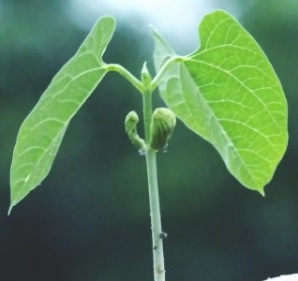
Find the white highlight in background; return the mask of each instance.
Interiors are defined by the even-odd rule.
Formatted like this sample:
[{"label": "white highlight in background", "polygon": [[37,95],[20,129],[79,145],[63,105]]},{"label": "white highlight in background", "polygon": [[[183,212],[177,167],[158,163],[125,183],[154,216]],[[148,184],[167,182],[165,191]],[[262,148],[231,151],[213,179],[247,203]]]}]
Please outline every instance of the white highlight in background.
[{"label": "white highlight in background", "polygon": [[174,48],[177,51],[181,50],[188,51],[193,51],[198,45],[198,38],[197,31],[198,25],[205,14],[220,8],[225,9],[230,12],[235,16],[239,16],[239,7],[232,1],[225,3],[227,1],[197,0],[109,0],[72,0],[71,5],[72,16],[74,20],[84,27],[89,28],[99,16],[106,15],[114,15],[120,24],[124,22],[133,28],[140,31],[145,30],[150,24],[158,30]]}]

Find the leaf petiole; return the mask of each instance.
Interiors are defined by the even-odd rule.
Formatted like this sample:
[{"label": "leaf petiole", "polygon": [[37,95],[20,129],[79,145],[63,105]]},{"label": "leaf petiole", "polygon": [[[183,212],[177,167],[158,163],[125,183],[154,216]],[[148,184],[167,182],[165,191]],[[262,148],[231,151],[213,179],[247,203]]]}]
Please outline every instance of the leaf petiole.
[{"label": "leaf petiole", "polygon": [[[145,89],[144,87],[144,83],[137,78],[130,72],[120,64],[106,64],[104,68],[107,72],[112,71],[116,72],[118,73],[134,86],[140,93],[144,94]],[[168,70],[172,63],[177,62],[182,62],[190,59],[186,58],[188,57],[174,55],[176,56],[171,57],[165,62],[156,75],[152,80],[150,84],[150,91],[153,92],[158,86],[163,76]]]},{"label": "leaf petiole", "polygon": [[153,79],[151,83],[151,90],[152,92],[157,88],[160,83],[160,81],[165,73],[167,72],[172,63],[177,62],[182,62],[186,60],[187,58],[188,57],[179,56],[175,55],[175,56],[170,57],[163,65],[157,73],[155,77]]},{"label": "leaf petiole", "polygon": [[106,64],[105,67],[106,71],[113,71],[118,73],[131,83],[140,93],[143,93],[144,91],[144,87],[142,82],[138,79],[130,72],[125,68],[119,64]]}]

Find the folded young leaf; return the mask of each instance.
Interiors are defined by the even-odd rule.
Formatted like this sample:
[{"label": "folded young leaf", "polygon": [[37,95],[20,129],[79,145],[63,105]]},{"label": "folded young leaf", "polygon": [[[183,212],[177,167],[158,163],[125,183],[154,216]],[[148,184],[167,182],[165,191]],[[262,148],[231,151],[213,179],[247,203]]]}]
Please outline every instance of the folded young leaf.
[{"label": "folded young leaf", "polygon": [[56,75],[20,128],[14,150],[10,176],[11,190],[11,204],[8,212],[32,190],[42,182],[49,172],[69,122],[90,95],[94,89],[106,74],[102,57],[105,50],[113,35],[115,28],[115,20],[111,17],[103,17],[98,20],[85,40],[82,44],[77,52],[61,69]]},{"label": "folded young leaf", "polygon": [[[183,63],[178,62],[171,64],[160,84],[161,95],[168,106],[187,127],[211,143],[219,152],[231,174],[245,186],[264,194],[264,187],[271,179],[279,162],[284,154],[288,142],[287,123],[287,103],[280,83],[269,61],[259,46],[248,32],[233,17],[222,11],[216,11],[205,16],[199,28],[199,34],[201,42],[200,48],[185,59]],[[167,58],[175,55],[171,49],[156,32],[154,36],[156,46],[154,57],[156,69],[159,69]]]}]

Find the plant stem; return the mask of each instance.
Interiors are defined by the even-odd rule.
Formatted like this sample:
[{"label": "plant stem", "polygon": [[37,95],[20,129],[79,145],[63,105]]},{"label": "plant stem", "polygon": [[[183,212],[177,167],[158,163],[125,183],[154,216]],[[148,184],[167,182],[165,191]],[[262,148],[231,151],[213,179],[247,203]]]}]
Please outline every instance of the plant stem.
[{"label": "plant stem", "polygon": [[180,56],[173,56],[169,58],[162,66],[152,81],[151,86],[151,91],[154,91],[159,84],[161,79],[173,62],[183,61],[187,58],[186,57]]},{"label": "plant stem", "polygon": [[163,245],[161,220],[160,209],[159,197],[157,175],[156,156],[156,152],[149,149],[146,154],[147,173],[148,177],[149,196],[150,200],[151,220],[152,241],[153,249],[153,263],[154,277],[154,281],[165,281],[164,255],[163,250]]},{"label": "plant stem", "polygon": [[145,150],[147,171],[149,195],[151,223],[152,239],[153,259],[154,281],[165,281],[164,255],[163,250],[163,234],[161,223],[160,205],[159,196],[157,174],[156,151],[150,148],[150,128],[152,116],[152,93],[157,86],[159,82],[166,70],[172,62],[179,59],[179,57],[175,57],[174,59],[169,59],[151,82],[151,77],[147,69],[146,64],[144,64],[142,72],[142,81],[139,80],[123,67],[118,64],[107,64],[105,67],[107,71],[113,71],[117,72],[125,78],[138,90],[142,93],[143,103],[143,108],[144,124],[146,148]]},{"label": "plant stem", "polygon": [[144,87],[142,82],[139,80],[132,74],[129,71],[119,64],[107,64],[106,63],[105,68],[107,71],[113,71],[117,72],[132,84],[138,91],[142,93],[144,91]]},{"label": "plant stem", "polygon": [[147,171],[149,194],[151,222],[152,239],[153,259],[154,281],[165,281],[164,256],[163,249],[162,228],[161,224],[160,205],[158,187],[157,173],[156,156],[156,152],[149,147],[150,137],[150,126],[152,114],[152,99],[151,101],[152,92],[149,87],[143,91],[143,97],[144,122],[145,132],[145,137],[147,146],[146,153],[146,159]]}]

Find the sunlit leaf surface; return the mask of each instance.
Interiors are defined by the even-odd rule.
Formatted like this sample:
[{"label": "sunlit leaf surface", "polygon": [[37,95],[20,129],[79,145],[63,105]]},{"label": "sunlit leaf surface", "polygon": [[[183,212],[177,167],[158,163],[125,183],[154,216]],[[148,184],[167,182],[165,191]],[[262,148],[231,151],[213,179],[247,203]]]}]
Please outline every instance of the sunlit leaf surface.
[{"label": "sunlit leaf surface", "polygon": [[[162,98],[187,127],[211,143],[221,155],[229,171],[246,187],[264,193],[264,186],[270,181],[279,162],[284,154],[288,142],[287,123],[287,105],[281,85],[269,61],[259,46],[251,36],[233,17],[222,11],[216,11],[205,16],[199,28],[199,33],[201,44],[199,49],[187,57],[183,63],[175,63],[171,65],[168,72],[164,75],[160,88]],[[156,47],[154,57],[155,65],[158,70],[167,58],[176,55],[155,31],[154,37]]]},{"label": "sunlit leaf surface", "polygon": [[106,73],[102,59],[102,56],[113,35],[115,27],[115,20],[110,17],[103,17],[97,21],[90,33],[80,47],[78,51],[62,68],[56,75],[36,105],[21,126],[14,151],[10,177],[11,185],[11,203],[9,211],[19,202],[32,190],[42,182],[49,172],[68,125],[71,119],[87,99]]}]

